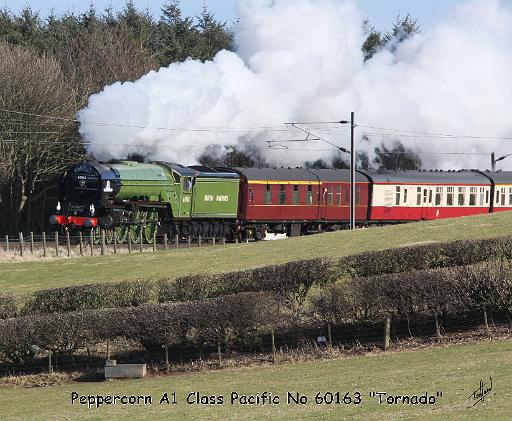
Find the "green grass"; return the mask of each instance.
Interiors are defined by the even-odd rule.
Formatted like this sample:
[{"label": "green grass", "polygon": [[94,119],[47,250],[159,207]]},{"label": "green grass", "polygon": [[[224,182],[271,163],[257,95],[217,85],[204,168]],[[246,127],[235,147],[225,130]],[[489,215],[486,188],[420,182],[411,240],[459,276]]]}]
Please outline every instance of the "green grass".
[{"label": "green grass", "polygon": [[[512,342],[504,340],[396,353],[390,353],[339,360],[330,360],[181,375],[122,381],[91,383],[71,383],[45,388],[25,388],[18,386],[0,386],[0,411],[4,420],[33,419],[208,419],[213,420],[236,419],[244,420],[263,419],[285,420],[294,419],[312,419],[335,420],[349,418],[378,420],[383,419],[412,419],[416,418],[437,419],[509,419],[512,412]],[[70,403],[73,390],[81,395],[118,394],[151,395],[154,401],[152,406],[108,406],[92,409]],[[435,405],[417,406],[378,404],[377,398],[369,398],[371,390],[395,395],[434,394],[443,392]],[[229,396],[234,391],[244,395],[267,391],[282,398],[280,405],[264,406],[230,405]],[[314,399],[316,392],[350,392],[361,391],[363,400],[360,405],[315,405]],[[225,405],[210,406],[188,405],[185,400],[189,392],[199,392],[206,395],[225,395]],[[493,389],[486,401],[472,408],[473,401],[467,399],[478,387],[480,380],[489,381],[490,376],[493,380]],[[301,393],[308,397],[307,405],[286,405],[287,391]],[[158,401],[164,393],[176,392],[178,404],[174,405],[159,405]]]},{"label": "green grass", "polygon": [[0,263],[0,292],[30,292],[35,290],[86,283],[132,280],[140,278],[157,279],[163,277],[174,277],[201,272],[223,272],[322,256],[341,256],[371,250],[377,250],[430,241],[446,241],[460,239],[486,238],[512,234],[512,212],[504,212],[499,214],[488,215],[358,230],[354,232],[344,231],[278,241],[199,248],[174,250],[163,252],[97,257],[87,257],[55,260],[21,261]]}]

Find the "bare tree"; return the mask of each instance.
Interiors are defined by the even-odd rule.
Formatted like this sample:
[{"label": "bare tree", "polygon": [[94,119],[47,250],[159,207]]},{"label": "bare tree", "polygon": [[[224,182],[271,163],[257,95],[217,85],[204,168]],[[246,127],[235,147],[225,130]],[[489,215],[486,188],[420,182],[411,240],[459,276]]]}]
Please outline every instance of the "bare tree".
[{"label": "bare tree", "polygon": [[0,221],[0,228],[6,233],[33,226],[30,209],[45,193],[55,188],[55,183],[51,183],[65,167],[83,158],[83,150],[80,142],[74,117],[76,109],[76,95],[66,80],[56,60],[38,56],[22,47],[11,46],[1,41],[0,47],[0,134],[0,211],[3,216]]}]

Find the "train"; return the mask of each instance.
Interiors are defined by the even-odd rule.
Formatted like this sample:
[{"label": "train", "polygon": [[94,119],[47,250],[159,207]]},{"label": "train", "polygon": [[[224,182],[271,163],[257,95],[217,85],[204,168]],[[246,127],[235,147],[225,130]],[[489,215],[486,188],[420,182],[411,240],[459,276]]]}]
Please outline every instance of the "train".
[{"label": "train", "polygon": [[[350,170],[340,169],[208,167],[198,165],[188,166],[164,162],[141,163],[132,161],[122,161],[107,163],[88,161],[72,165],[61,177],[59,200],[49,222],[66,230],[89,230],[98,240],[100,231],[105,230],[106,242],[150,242],[157,233],[165,232],[172,236],[209,237],[220,237],[261,240],[269,233],[284,233],[291,236],[342,229],[349,225],[350,211]],[[355,217],[357,226],[392,224],[466,216],[512,210],[512,172],[494,172],[474,170],[448,171],[377,171],[357,170],[355,181]]]}]

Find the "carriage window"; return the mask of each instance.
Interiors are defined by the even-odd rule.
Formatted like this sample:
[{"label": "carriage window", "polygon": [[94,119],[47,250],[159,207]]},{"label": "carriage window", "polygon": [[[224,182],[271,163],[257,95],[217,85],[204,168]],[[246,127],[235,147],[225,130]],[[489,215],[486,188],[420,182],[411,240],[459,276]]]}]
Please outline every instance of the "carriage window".
[{"label": "carriage window", "polygon": [[329,186],[328,189],[328,205],[332,206],[333,202],[333,186]]},{"label": "carriage window", "polygon": [[479,205],[482,206],[484,205],[485,197],[485,188],[481,187],[480,188],[479,201]]},{"label": "carriage window", "polygon": [[429,190],[429,204],[432,204],[433,196],[433,191],[431,190]]},{"label": "carriage window", "polygon": [[506,190],[507,189],[503,188],[501,190],[501,205],[504,206],[505,204],[506,194]]},{"label": "carriage window", "polygon": [[343,205],[342,204],[342,192],[341,185],[338,185],[337,188],[337,193],[336,204],[339,206]]},{"label": "carriage window", "polygon": [[490,193],[488,189],[486,192],[485,198],[486,196],[485,201],[485,203],[488,204],[489,202],[490,196],[489,198]]},{"label": "carriage window", "polygon": [[512,188],[509,188],[509,203],[507,204],[512,205]]},{"label": "carriage window", "polygon": [[265,204],[272,204],[272,194],[271,185],[269,184],[266,185],[265,198]]},{"label": "carriage window", "polygon": [[344,197],[343,202],[345,206],[348,206],[349,202],[349,190],[350,190],[348,186],[346,186],[344,192]]},{"label": "carriage window", "polygon": [[499,199],[500,193],[498,189],[496,189],[496,204],[499,204]]},{"label": "carriage window", "polygon": [[428,191],[429,190],[425,189],[423,191],[423,203],[427,204],[425,203],[427,203],[427,199]]},{"label": "carriage window", "polygon": [[408,190],[406,189],[404,189],[403,202],[403,203],[407,203],[407,196]]},{"label": "carriage window", "polygon": [[300,198],[299,185],[295,185],[293,186],[292,203],[295,205],[299,205],[300,203]]},{"label": "carriage window", "polygon": [[421,187],[418,187],[417,190],[417,205],[421,205]]},{"label": "carriage window", "polygon": [[280,185],[280,189],[278,199],[278,204],[283,205],[287,204],[286,203],[286,186],[284,185]]},{"label": "carriage window", "polygon": [[476,206],[477,188],[475,187],[471,187],[470,190],[469,206]]},{"label": "carriage window", "polygon": [[396,206],[399,206],[400,204],[401,188],[400,186],[396,186],[396,198],[395,202]]},{"label": "carriage window", "polygon": [[361,202],[361,188],[360,186],[356,186],[355,202],[355,206],[359,206]]},{"label": "carriage window", "polygon": [[453,206],[454,202],[454,187],[448,187],[447,190],[447,206]]},{"label": "carriage window", "polygon": [[437,206],[441,205],[443,192],[443,188],[441,187],[436,187],[435,204]]},{"label": "carriage window", "polygon": [[307,189],[306,198],[306,204],[311,205],[313,204],[313,190],[312,185],[308,185]]},{"label": "carriage window", "polygon": [[458,190],[458,206],[464,206],[465,204],[465,196],[466,188],[464,187],[459,187]]},{"label": "carriage window", "polygon": [[253,188],[250,188],[249,193],[249,198],[250,202],[254,202],[254,192]]}]

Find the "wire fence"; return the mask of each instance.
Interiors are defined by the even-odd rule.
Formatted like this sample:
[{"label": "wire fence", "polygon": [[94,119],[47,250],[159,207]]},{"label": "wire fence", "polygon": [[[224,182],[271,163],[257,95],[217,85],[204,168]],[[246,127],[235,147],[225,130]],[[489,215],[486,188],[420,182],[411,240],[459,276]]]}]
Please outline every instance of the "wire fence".
[{"label": "wire fence", "polygon": [[432,319],[402,320],[392,320],[389,327],[386,322],[298,327],[259,333],[247,340],[221,338],[217,341],[193,342],[184,341],[176,345],[164,345],[144,346],[140,343],[125,338],[97,343],[73,351],[57,353],[40,349],[34,345],[34,359],[22,364],[0,363],[0,376],[14,376],[31,374],[52,373],[81,372],[84,379],[88,379],[86,373],[101,373],[107,360],[114,359],[119,363],[146,363],[152,371],[187,371],[245,365],[249,363],[268,363],[304,360],[317,356],[348,356],[393,349],[408,349],[422,347],[436,343],[456,343],[471,342],[476,340],[509,337],[512,332],[510,322],[501,314],[492,316],[485,324],[480,314],[457,318],[444,318],[440,321]]},{"label": "wire fence", "polygon": [[[35,233],[31,232],[27,234],[21,233],[17,235],[5,235],[0,238],[0,258],[6,259],[15,257],[20,258],[65,258],[76,257],[149,252],[196,247],[217,246],[232,242],[236,243],[240,242],[238,238],[233,240],[226,237],[211,237],[172,236],[165,234],[155,235],[148,241],[140,235],[135,240],[128,236],[121,242],[113,235],[108,237],[103,230],[97,235],[79,233],[73,234],[56,232],[44,233]],[[248,238],[243,242],[249,242]]]}]

